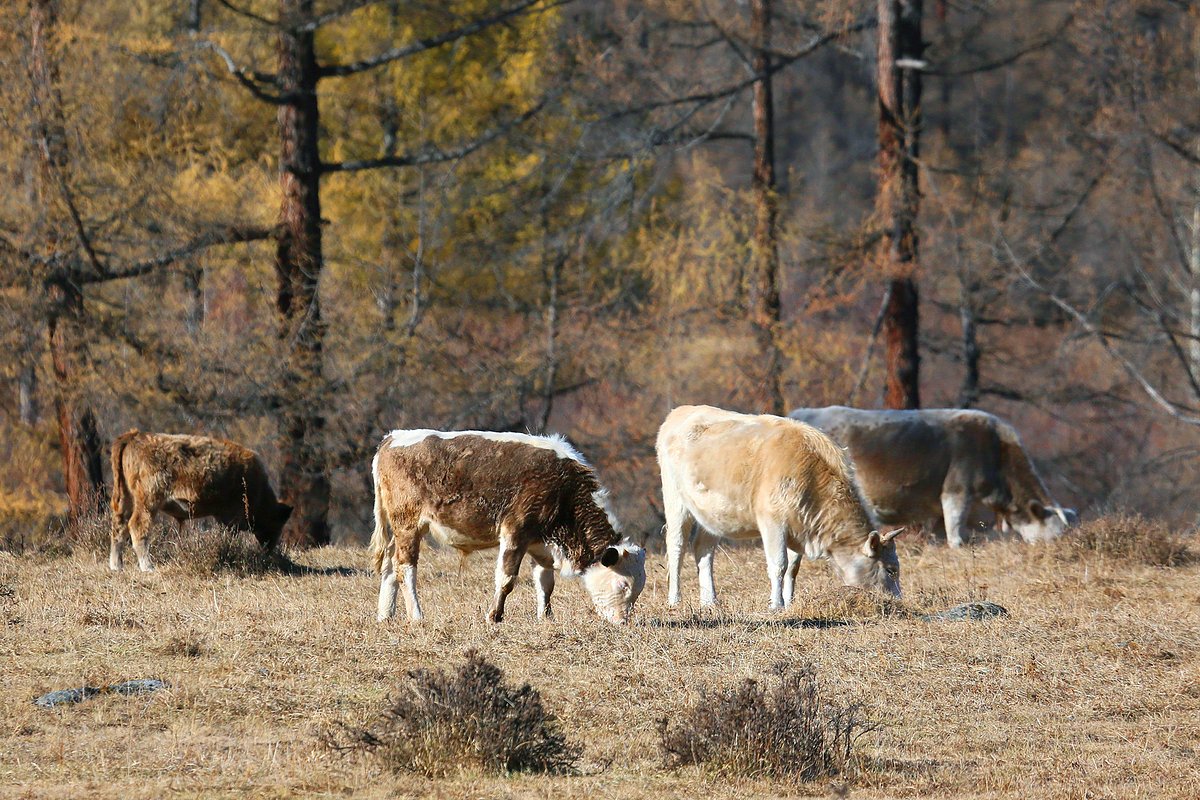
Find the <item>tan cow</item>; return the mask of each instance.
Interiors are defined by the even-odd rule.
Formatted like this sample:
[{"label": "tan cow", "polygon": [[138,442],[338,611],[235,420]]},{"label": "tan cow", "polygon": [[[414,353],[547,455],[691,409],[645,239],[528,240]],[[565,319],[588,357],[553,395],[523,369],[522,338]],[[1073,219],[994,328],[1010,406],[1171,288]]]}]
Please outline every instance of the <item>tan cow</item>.
[{"label": "tan cow", "polygon": [[587,461],[561,437],[473,431],[441,432],[426,429],[393,431],[384,438],[371,464],[375,490],[375,526],[370,545],[381,580],[377,618],[382,622],[395,614],[399,572],[403,579],[405,605],[410,621],[423,619],[416,591],[416,570],[421,540],[426,533],[463,554],[499,546],[495,577],[495,597],[488,619],[499,623],[525,553],[532,558],[539,619],[549,615],[556,566],[566,576],[581,575],[598,612],[613,624],[625,624],[645,583],[645,552],[639,545],[622,542],[602,489]]},{"label": "tan cow", "polygon": [[212,516],[225,525],[253,532],[264,549],[273,549],[293,508],[277,501],[265,468],[256,453],[231,441],[200,436],[147,433],[131,430],[114,440],[111,450],[113,484],[110,569],[122,569],[122,553],[126,538],[131,538],[142,571],[154,570],[147,545],[154,515],[160,511],[179,521]]},{"label": "tan cow", "polygon": [[741,414],[707,406],[682,406],[672,411],[659,430],[656,447],[662,477],[669,575],[668,604],[677,605],[680,599],[680,560],[686,529],[695,524],[694,551],[699,574],[701,606],[716,603],[712,571],[713,552],[719,539],[762,539],[771,586],[771,609],[790,603],[801,558],[827,558],[844,584],[874,588],[900,596],[899,565],[892,539],[899,531],[881,535],[875,529],[856,484],[853,469],[844,452],[830,438],[810,426],[777,416]]},{"label": "tan cow", "polygon": [[948,542],[953,547],[961,546],[971,508],[979,504],[993,511],[1002,527],[1012,527],[1028,542],[1055,539],[1073,520],[1075,513],[1054,503],[1028,457],[1015,430],[1000,418],[982,411],[951,409],[896,410],[867,410],[836,406],[793,410],[790,416],[822,429],[850,451],[864,493],[878,518],[885,524],[909,525],[925,523],[932,519],[943,521]]}]

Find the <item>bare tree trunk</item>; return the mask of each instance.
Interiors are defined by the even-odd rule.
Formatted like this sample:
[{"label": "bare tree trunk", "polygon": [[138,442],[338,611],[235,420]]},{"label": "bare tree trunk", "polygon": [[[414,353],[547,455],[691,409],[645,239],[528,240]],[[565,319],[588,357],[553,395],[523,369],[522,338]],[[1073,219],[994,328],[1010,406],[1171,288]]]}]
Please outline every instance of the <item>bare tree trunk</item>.
[{"label": "bare tree trunk", "polygon": [[770,53],[771,0],[751,0],[752,33],[756,46],[752,68],[760,77],[754,85],[753,106],[755,137],[753,187],[756,203],[756,223],[754,239],[754,254],[757,261],[751,295],[751,314],[759,344],[759,351],[766,364],[762,402],[767,412],[780,415],[786,412],[782,384],[783,360],[778,341],[781,321],[781,305],[779,284],[778,229],[778,195],[775,171],[773,94]]},{"label": "bare tree trunk", "polygon": [[920,408],[918,331],[919,327],[918,292],[915,276],[918,266],[919,244],[916,224],[919,208],[918,170],[921,85],[920,64],[924,46],[921,36],[922,0],[878,0],[879,47],[878,54],[880,186],[877,201],[880,220],[885,229],[882,265],[891,290],[884,320],[886,379],[885,406],[891,408]]},{"label": "bare tree trunk", "polygon": [[971,408],[979,399],[979,365],[981,353],[978,345],[976,315],[972,303],[972,298],[975,288],[964,284],[959,308],[962,334],[962,351],[964,363],[964,374],[958,401],[959,408]]},{"label": "bare tree trunk", "polygon": [[[78,388],[75,360],[83,337],[79,329],[84,310],[82,290],[70,273],[72,258],[64,258],[68,266],[58,268],[45,282],[48,302],[47,328],[54,380],[54,404],[64,465],[64,481],[69,503],[69,520],[73,522],[99,508],[105,497],[101,463],[101,443],[94,414],[89,404],[81,398]],[[57,253],[63,246],[57,231],[53,186],[69,165],[65,126],[57,93],[58,65],[49,50],[58,16],[57,0],[32,0],[30,7],[31,35],[30,42],[33,95],[37,109],[36,149],[39,153],[38,201],[44,215],[44,241],[48,250]]]},{"label": "bare tree trunk", "polygon": [[18,405],[19,419],[22,424],[28,426],[36,425],[40,416],[40,411],[38,403],[37,371],[34,356],[30,355],[29,360],[21,369],[18,379]]},{"label": "bare tree trunk", "polygon": [[323,265],[320,196],[319,120],[316,89],[319,77],[312,32],[300,29],[300,23],[312,16],[312,0],[280,0],[277,83],[284,100],[279,109],[281,207],[279,215],[280,229],[276,257],[278,285],[277,302],[285,360],[278,389],[281,411],[283,464],[280,479],[283,495],[295,507],[282,538],[287,545],[303,547],[329,544],[330,538],[328,519],[330,488],[322,436],[326,422],[320,406],[322,399],[323,326],[317,289]]},{"label": "bare tree trunk", "polygon": [[1190,261],[1191,284],[1189,296],[1190,314],[1190,331],[1189,356],[1191,372],[1194,377],[1200,378],[1200,181],[1198,181],[1196,201],[1194,201]]},{"label": "bare tree trunk", "polygon": [[194,339],[199,337],[206,314],[206,305],[203,285],[204,279],[204,268],[198,263],[190,263],[184,266],[182,273],[184,288],[187,296],[185,302],[185,317],[184,322],[187,333]]}]

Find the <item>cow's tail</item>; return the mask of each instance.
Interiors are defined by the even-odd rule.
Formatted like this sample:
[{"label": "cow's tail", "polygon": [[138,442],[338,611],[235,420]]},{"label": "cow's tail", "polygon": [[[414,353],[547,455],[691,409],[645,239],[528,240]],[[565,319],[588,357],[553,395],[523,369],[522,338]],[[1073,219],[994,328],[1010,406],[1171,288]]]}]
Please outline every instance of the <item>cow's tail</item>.
[{"label": "cow's tail", "polygon": [[124,452],[129,442],[139,434],[138,429],[132,429],[117,437],[113,442],[111,448],[111,468],[112,478],[111,507],[115,518],[122,518],[126,510],[126,502],[128,491],[125,480],[123,461]]},{"label": "cow's tail", "polygon": [[383,445],[374,456],[372,463],[372,475],[374,495],[374,528],[369,547],[375,564],[376,572],[381,573],[389,545],[382,482],[380,478],[379,461]]}]

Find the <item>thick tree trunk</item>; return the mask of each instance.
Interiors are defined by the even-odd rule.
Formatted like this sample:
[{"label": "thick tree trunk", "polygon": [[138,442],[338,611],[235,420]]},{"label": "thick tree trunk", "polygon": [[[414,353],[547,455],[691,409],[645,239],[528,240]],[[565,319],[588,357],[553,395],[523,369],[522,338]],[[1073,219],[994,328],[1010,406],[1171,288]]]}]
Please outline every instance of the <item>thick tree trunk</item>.
[{"label": "thick tree trunk", "polygon": [[[69,503],[68,519],[72,523],[99,509],[105,497],[101,462],[102,447],[93,410],[80,396],[75,363],[82,339],[80,325],[84,310],[82,291],[70,272],[74,259],[66,257],[62,260],[68,265],[45,280],[47,299],[47,328],[54,380],[53,395],[63,462],[64,481]],[[57,91],[57,63],[50,50],[58,12],[56,0],[33,0],[30,6],[30,62],[37,119],[35,149],[39,155],[37,201],[43,215],[43,243],[49,252],[64,255],[60,250],[67,246],[58,233],[60,199],[52,188],[62,177],[69,165],[66,132]]]},{"label": "thick tree trunk", "polygon": [[781,321],[781,305],[779,285],[778,226],[779,213],[774,150],[774,114],[770,56],[771,0],[751,0],[752,33],[756,46],[753,62],[754,72],[762,77],[754,84],[753,109],[755,136],[753,187],[756,204],[756,222],[754,238],[755,266],[751,297],[751,314],[759,344],[759,356],[766,361],[761,404],[768,413],[785,414],[782,382],[783,360],[778,341]]},{"label": "thick tree trunk", "polygon": [[328,516],[330,488],[322,436],[326,424],[322,410],[323,323],[321,318],[318,287],[323,264],[320,198],[319,124],[317,93],[318,72],[312,31],[298,30],[298,23],[312,15],[312,0],[279,0],[278,88],[285,101],[279,108],[281,208],[276,264],[278,282],[277,307],[280,318],[280,336],[286,354],[278,392],[281,407],[282,447],[281,492],[294,509],[282,538],[287,545],[304,547],[330,543]]},{"label": "thick tree trunk", "polygon": [[920,408],[918,335],[919,327],[918,294],[915,276],[918,267],[919,243],[916,225],[919,208],[918,166],[920,121],[921,75],[919,66],[924,46],[921,36],[922,0],[878,0],[879,47],[878,54],[880,187],[877,200],[879,217],[884,229],[882,267],[892,289],[884,320],[886,378],[885,405],[890,408]]}]

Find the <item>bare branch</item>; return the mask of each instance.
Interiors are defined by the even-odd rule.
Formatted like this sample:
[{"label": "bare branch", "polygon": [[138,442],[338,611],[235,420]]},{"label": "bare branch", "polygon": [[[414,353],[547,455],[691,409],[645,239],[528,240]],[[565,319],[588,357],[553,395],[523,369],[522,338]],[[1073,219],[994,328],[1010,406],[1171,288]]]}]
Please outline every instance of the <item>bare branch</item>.
[{"label": "bare branch", "polygon": [[138,277],[163,268],[213,246],[266,240],[274,237],[277,233],[274,228],[235,226],[225,229],[202,234],[187,243],[153,258],[108,271],[103,276],[90,276],[82,278],[82,283],[94,283]]},{"label": "bare branch", "polygon": [[197,43],[200,47],[211,50],[223,60],[229,73],[233,77],[257,99],[272,104],[279,105],[288,102],[289,98],[284,95],[277,95],[263,91],[259,84],[272,82],[273,76],[248,71],[237,66],[232,57],[224,48],[210,40],[204,40]]},{"label": "bare branch", "polygon": [[1108,356],[1114,360],[1151,400],[1156,406],[1173,419],[1191,425],[1200,425],[1200,416],[1195,416],[1190,409],[1177,405],[1168,399],[1147,379],[1133,362],[1109,343],[1107,335],[1093,324],[1084,314],[1035,279],[1024,267],[1013,252],[1007,241],[1003,240],[1003,244],[1014,267],[1028,284],[1041,293],[1054,305],[1073,319],[1089,335],[1094,338]]},{"label": "bare branch", "polygon": [[528,13],[537,13],[573,2],[573,0],[554,0],[543,5],[543,0],[523,0],[516,5],[506,8],[498,12],[475,20],[457,28],[394,48],[369,58],[346,64],[336,64],[322,65],[319,69],[319,77],[342,77],[356,74],[426,51],[454,42],[498,24]]},{"label": "bare branch", "polygon": [[322,173],[351,172],[382,168],[396,168],[448,162],[458,160],[478,150],[528,121],[545,107],[547,100],[543,99],[524,113],[484,133],[480,138],[459,147],[449,150],[432,147],[418,152],[361,160],[323,163],[320,168]]}]

